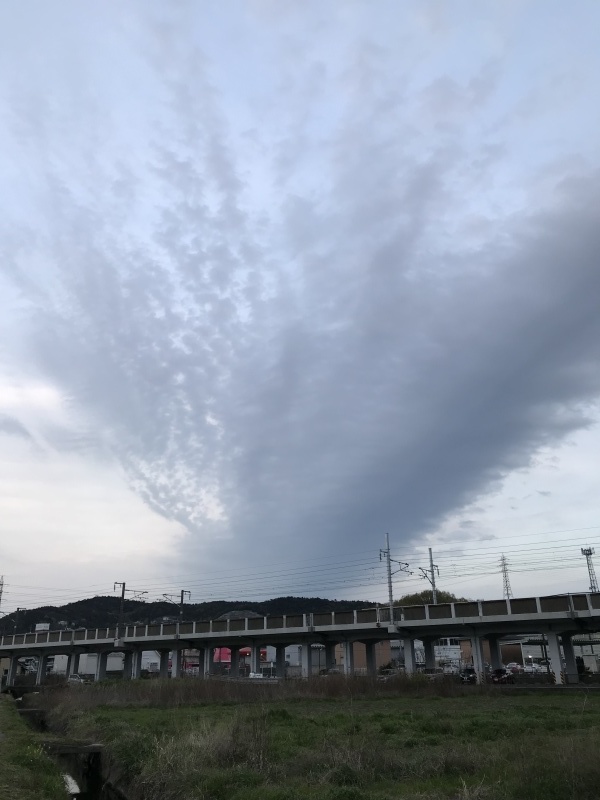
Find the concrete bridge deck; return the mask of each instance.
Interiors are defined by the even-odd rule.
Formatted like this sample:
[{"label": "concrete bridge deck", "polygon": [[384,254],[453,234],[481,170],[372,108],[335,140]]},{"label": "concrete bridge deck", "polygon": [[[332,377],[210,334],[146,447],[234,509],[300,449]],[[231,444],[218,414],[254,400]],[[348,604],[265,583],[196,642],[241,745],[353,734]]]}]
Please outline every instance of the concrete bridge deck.
[{"label": "concrete bridge deck", "polygon": [[[213,648],[224,646],[236,651],[249,644],[255,653],[261,645],[274,645],[279,654],[289,643],[303,646],[303,670],[310,675],[310,644],[324,644],[327,651],[338,642],[347,645],[357,641],[366,643],[369,671],[373,671],[373,644],[386,639],[403,639],[408,672],[414,665],[414,640],[422,640],[425,645],[426,662],[432,666],[433,641],[441,637],[471,638],[475,664],[477,671],[483,670],[481,639],[490,641],[493,662],[500,664],[497,643],[503,635],[548,634],[550,655],[556,666],[555,673],[562,673],[559,635],[570,674],[576,672],[571,640],[574,634],[597,632],[600,628],[600,592],[549,596],[397,607],[392,622],[389,607],[339,612],[328,612],[236,619],[140,625],[115,626],[106,628],[50,631],[2,636],[0,640],[0,657],[11,657],[9,684],[14,674],[16,659],[23,656],[36,656],[42,664],[51,655],[62,654],[77,657],[82,653],[98,653],[100,664],[110,652],[125,652],[126,672],[143,650],[158,650],[161,654],[161,671],[165,673],[163,654],[174,653],[173,674],[178,674],[177,664],[182,649],[197,649],[205,652],[205,672],[210,672],[210,659]],[[101,665],[98,677],[103,677]]]}]

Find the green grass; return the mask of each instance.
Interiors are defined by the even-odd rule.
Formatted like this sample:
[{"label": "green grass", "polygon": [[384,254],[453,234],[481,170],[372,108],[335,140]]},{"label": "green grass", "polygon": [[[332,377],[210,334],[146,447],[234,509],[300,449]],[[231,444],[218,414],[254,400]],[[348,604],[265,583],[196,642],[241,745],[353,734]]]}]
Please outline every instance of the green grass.
[{"label": "green grass", "polygon": [[62,776],[57,766],[41,749],[37,735],[20,719],[13,700],[5,696],[0,696],[0,787],[0,798],[8,800],[66,800],[67,794]]},{"label": "green grass", "polygon": [[[519,695],[503,691],[460,692],[455,696],[436,696],[429,689],[421,696],[401,694],[401,686],[394,692],[341,684],[337,696],[319,697],[319,684],[313,697],[303,686],[298,696],[257,693],[254,701],[204,700],[195,705],[165,708],[141,703],[139,694],[133,707],[115,701],[118,695],[101,693],[53,695],[53,718],[73,735],[98,738],[106,745],[132,795],[147,800],[284,800],[311,798],[318,800],[390,800],[394,798],[476,800],[596,800],[600,793],[600,697],[592,693]],[[97,702],[112,697],[106,706]],[[73,700],[82,701],[78,711]]]}]

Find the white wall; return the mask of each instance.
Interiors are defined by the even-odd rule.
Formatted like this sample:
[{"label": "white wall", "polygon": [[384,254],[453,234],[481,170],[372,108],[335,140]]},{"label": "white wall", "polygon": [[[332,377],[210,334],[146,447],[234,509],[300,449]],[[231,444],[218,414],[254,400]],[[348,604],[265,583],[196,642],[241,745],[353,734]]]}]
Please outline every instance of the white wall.
[{"label": "white wall", "polygon": [[[86,675],[95,675],[96,671],[97,658],[97,654],[81,654],[79,662],[79,674]],[[142,655],[142,669],[150,671],[158,671],[160,662],[160,657],[157,651],[144,651]],[[123,667],[123,653],[112,653],[108,655],[107,666],[107,672],[113,672],[122,671]],[[67,670],[68,656],[64,655],[58,655],[54,657],[54,662],[52,672],[56,674],[65,674]]]}]

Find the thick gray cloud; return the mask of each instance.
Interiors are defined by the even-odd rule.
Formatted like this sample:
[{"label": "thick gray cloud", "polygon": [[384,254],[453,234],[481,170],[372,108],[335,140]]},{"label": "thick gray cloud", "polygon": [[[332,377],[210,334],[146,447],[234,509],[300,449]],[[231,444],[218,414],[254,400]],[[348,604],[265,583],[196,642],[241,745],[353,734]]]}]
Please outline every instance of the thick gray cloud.
[{"label": "thick gray cloud", "polygon": [[[114,47],[129,71],[118,88],[101,81],[93,56],[72,52],[67,68],[85,71],[46,96],[40,74],[11,102],[11,148],[32,173],[3,233],[4,274],[23,299],[21,330],[28,367],[55,383],[70,402],[76,436],[57,429],[43,431],[54,446],[115,455],[150,507],[188,528],[182,554],[200,561],[226,556],[247,563],[275,550],[290,558],[378,544],[385,529],[406,541],[422,534],[529,462],[539,449],[588,424],[600,390],[599,174],[586,141],[543,136],[523,115],[506,50],[474,55],[468,72],[402,62],[379,30],[364,36],[350,29],[326,55],[327,35],[310,39],[311,25],[297,33],[287,31],[292,10],[272,18],[263,56],[248,41],[268,10],[260,3],[257,17],[239,21],[232,33],[254,58],[250,77],[183,26],[188,16],[144,15],[135,49],[126,27]],[[552,88],[544,83],[539,102],[552,107]]]}]

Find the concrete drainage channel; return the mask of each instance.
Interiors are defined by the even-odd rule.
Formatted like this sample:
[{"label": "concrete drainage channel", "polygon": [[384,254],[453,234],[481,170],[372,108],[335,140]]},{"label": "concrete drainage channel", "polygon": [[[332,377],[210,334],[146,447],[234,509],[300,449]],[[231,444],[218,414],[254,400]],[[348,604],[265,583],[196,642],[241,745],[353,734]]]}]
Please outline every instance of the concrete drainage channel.
[{"label": "concrete drainage channel", "polygon": [[[42,742],[42,746],[58,765],[63,773],[67,790],[72,798],[83,800],[127,800],[129,799],[103,775],[102,745],[85,742],[52,739]],[[42,732],[47,731],[44,712],[40,709],[24,708],[19,710],[20,715],[36,730]]]},{"label": "concrete drainage channel", "polygon": [[64,775],[68,790],[73,798],[85,798],[85,800],[103,800],[111,796],[104,791],[101,767],[101,753],[102,749],[99,745],[76,742],[50,740],[42,743],[43,748],[59,765]]}]

